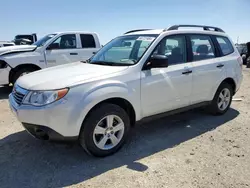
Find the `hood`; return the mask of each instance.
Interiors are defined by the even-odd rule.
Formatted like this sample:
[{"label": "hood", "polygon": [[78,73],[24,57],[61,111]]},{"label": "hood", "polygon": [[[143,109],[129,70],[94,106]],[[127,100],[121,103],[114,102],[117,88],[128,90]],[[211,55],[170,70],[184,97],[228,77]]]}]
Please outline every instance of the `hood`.
[{"label": "hood", "polygon": [[15,52],[18,51],[22,52],[23,51],[30,51],[34,50],[37,46],[33,45],[17,45],[13,46],[5,47],[0,48],[0,55],[2,55],[6,53],[6,52],[15,51]]},{"label": "hood", "polygon": [[128,68],[128,66],[111,66],[95,65],[79,62],[69,64],[57,66],[50,68],[45,69],[28,74],[21,77],[17,80],[16,84],[25,89],[32,90],[51,90],[64,88],[76,85],[77,84],[86,82],[88,80],[98,79],[98,77],[114,73],[119,72]]}]

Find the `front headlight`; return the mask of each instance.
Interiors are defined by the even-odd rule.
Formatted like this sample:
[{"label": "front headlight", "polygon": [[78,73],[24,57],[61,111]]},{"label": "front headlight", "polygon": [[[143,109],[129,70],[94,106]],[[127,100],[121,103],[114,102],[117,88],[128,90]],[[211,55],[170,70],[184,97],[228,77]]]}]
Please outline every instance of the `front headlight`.
[{"label": "front headlight", "polygon": [[65,88],[65,89],[49,91],[33,91],[29,92],[27,96],[25,98],[23,102],[23,104],[27,104],[37,106],[41,106],[49,104],[54,102],[62,98],[67,94],[69,89]]}]

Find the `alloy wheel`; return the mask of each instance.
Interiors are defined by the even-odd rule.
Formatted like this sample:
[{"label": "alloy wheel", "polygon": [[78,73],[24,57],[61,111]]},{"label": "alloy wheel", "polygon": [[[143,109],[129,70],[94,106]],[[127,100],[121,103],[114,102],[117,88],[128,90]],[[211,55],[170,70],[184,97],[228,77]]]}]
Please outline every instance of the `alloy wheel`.
[{"label": "alloy wheel", "polygon": [[104,150],[108,150],[113,148],[119,144],[124,134],[125,125],[121,118],[115,115],[108,115],[106,116],[98,122],[94,130],[93,135],[93,139],[95,144],[99,149]]},{"label": "alloy wheel", "polygon": [[231,96],[230,91],[228,88],[224,88],[220,93],[217,101],[218,108],[222,111],[223,111],[227,108],[230,103]]}]

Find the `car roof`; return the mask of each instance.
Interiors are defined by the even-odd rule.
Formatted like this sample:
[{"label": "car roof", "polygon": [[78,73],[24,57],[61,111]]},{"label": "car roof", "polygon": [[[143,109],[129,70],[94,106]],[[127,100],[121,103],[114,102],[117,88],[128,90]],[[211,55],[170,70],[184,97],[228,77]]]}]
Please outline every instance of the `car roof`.
[{"label": "car roof", "polygon": [[56,32],[52,34],[71,34],[73,33],[78,34],[98,34],[96,32],[82,31],[65,31],[61,32]]},{"label": "car roof", "polygon": [[[179,25],[174,25],[164,29],[138,29],[129,31],[125,33],[125,35],[140,34],[167,34],[185,34],[189,33],[202,34],[216,35],[227,36],[223,30],[221,28],[212,26],[202,25],[193,25],[181,24]],[[186,28],[183,30],[179,30],[179,28]],[[200,28],[198,31],[197,28]],[[191,29],[192,28],[194,29]]]},{"label": "car roof", "polygon": [[149,30],[144,30],[140,31],[130,32],[124,35],[144,35],[157,34],[157,35],[165,33],[172,34],[189,34],[193,33],[198,34],[204,34],[213,35],[226,36],[227,38],[227,34],[223,33],[225,32],[211,31],[205,30],[191,29],[193,30],[189,29],[174,30],[158,29],[149,29],[151,30],[147,29]]}]

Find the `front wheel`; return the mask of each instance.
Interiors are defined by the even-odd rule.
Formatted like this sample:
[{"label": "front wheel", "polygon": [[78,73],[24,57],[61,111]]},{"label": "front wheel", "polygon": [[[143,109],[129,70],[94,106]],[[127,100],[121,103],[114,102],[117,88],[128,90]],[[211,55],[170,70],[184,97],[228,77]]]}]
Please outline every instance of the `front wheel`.
[{"label": "front wheel", "polygon": [[104,157],[112,154],[119,150],[124,143],[128,135],[130,128],[130,121],[128,116],[125,110],[118,106],[113,104],[102,104],[90,112],[87,118],[84,122],[81,132],[80,131],[79,141],[83,148],[90,154],[99,157]]},{"label": "front wheel", "polygon": [[14,85],[18,78],[25,75],[30,73],[36,71],[35,69],[28,67],[26,68],[19,69],[17,72],[14,73],[11,83],[12,81],[13,86]]},{"label": "front wheel", "polygon": [[210,106],[210,112],[215,115],[221,115],[227,112],[230,107],[232,101],[233,91],[232,86],[230,84],[226,83],[222,83],[218,89]]}]

